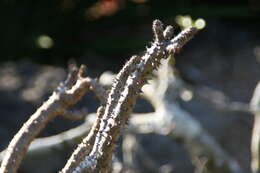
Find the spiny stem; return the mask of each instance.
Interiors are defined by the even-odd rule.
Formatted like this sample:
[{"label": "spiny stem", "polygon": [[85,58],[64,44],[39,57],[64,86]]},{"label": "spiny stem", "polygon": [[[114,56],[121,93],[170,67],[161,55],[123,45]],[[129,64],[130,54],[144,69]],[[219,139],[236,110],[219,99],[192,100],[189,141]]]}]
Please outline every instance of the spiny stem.
[{"label": "spiny stem", "polygon": [[84,160],[75,160],[73,161],[79,165],[74,169],[63,169],[62,173],[78,173],[86,171],[91,172],[97,172],[106,173],[111,171],[111,164],[112,154],[115,147],[115,144],[120,134],[121,130],[126,124],[135,102],[143,85],[147,82],[147,76],[151,74],[153,70],[155,70],[159,67],[161,58],[167,58],[169,54],[173,54],[179,51],[179,50],[185,43],[189,41],[196,32],[196,28],[190,28],[180,33],[176,38],[169,40],[171,29],[166,29],[164,37],[163,25],[161,21],[155,20],[153,24],[153,29],[155,40],[150,48],[147,49],[143,56],[140,57],[136,56],[130,59],[119,73],[113,84],[106,103],[103,115],[97,120],[100,121],[100,125],[95,137],[94,145],[89,154],[85,156]]}]

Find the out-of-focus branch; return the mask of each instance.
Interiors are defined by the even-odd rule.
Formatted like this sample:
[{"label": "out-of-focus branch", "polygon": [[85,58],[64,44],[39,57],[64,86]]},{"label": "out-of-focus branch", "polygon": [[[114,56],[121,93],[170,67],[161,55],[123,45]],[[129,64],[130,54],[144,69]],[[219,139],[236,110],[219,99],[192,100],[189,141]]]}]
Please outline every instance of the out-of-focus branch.
[{"label": "out-of-focus branch", "polygon": [[152,133],[165,135],[183,144],[187,151],[191,156],[203,156],[207,157],[212,165],[214,165],[214,168],[208,168],[211,170],[217,169],[218,170],[226,170],[232,173],[241,173],[243,172],[240,167],[236,160],[233,159],[217,142],[214,138],[203,129],[199,122],[193,118],[189,113],[181,109],[178,104],[174,103],[175,104],[169,103],[163,107],[162,107],[157,111],[148,115],[143,115],[133,116],[130,121],[129,126],[129,130],[138,133],[145,133],[143,134]]},{"label": "out-of-focus branch", "polygon": [[124,170],[122,171],[132,173],[137,172],[141,172],[139,171],[138,170],[138,163],[135,159],[136,152],[138,151],[138,155],[141,155],[142,157],[142,162],[151,170],[156,171],[156,170],[158,171],[160,167],[160,165],[153,160],[149,154],[143,147],[143,146],[139,144],[137,138],[135,135],[136,134],[126,133],[123,138],[122,148],[123,152],[123,156]]},{"label": "out-of-focus branch", "polygon": [[[84,123],[76,127],[56,135],[48,137],[41,138],[37,138],[32,142],[24,159],[21,167],[21,171],[30,172],[39,172],[43,173],[48,172],[52,172],[56,171],[57,173],[57,168],[61,166],[59,165],[63,163],[67,160],[65,158],[68,153],[72,149],[87,135],[91,128],[94,122],[96,117],[96,113],[92,113],[87,116]],[[0,163],[1,163],[5,153],[5,151],[0,153]],[[42,170],[36,170],[40,168]]]},{"label": "out-of-focus branch", "polygon": [[[230,172],[242,172],[238,164],[229,154],[225,152],[219,144],[201,127],[200,123],[196,120],[187,112],[182,109],[175,100],[179,89],[183,87],[182,81],[174,76],[170,68],[166,66],[167,62],[165,61],[162,68],[159,69],[158,78],[150,81],[150,85],[146,85],[143,90],[145,96],[155,107],[156,111],[152,113],[140,114],[133,114],[128,127],[127,128],[130,132],[141,133],[154,133],[163,134],[182,142],[191,156],[197,159],[197,157],[202,155],[207,158],[206,166],[209,164],[216,166],[218,170],[222,170],[226,169]],[[40,144],[49,144],[51,145],[40,147],[36,150],[41,151],[50,151],[54,148],[61,146],[65,143],[74,143],[74,139],[86,134],[87,130],[91,123],[87,120],[85,124],[77,128],[77,133],[80,132],[77,136],[76,131],[73,133],[74,129],[67,132],[66,133],[75,134],[75,136],[69,135],[64,135],[69,138],[63,138],[61,133],[59,136],[36,140]],[[72,161],[79,159],[83,159],[86,153],[90,153],[92,144],[94,143],[95,135],[97,132],[97,126],[100,122],[92,128],[92,131],[80,146],[74,153],[69,161],[72,165],[75,164],[73,167],[77,166],[77,163]],[[35,151],[35,144],[34,141],[29,150],[29,155]],[[87,151],[86,148],[90,148]]]},{"label": "out-of-focus branch", "polygon": [[250,107],[252,111],[254,114],[254,121],[252,134],[251,145],[251,168],[254,173],[260,173],[260,82],[259,82],[256,87],[253,94],[250,104]]},{"label": "out-of-focus branch", "polygon": [[75,104],[89,89],[91,85],[92,79],[87,77],[83,77],[82,74],[83,66],[78,70],[75,65],[71,65],[69,70],[69,74],[67,79],[63,82],[60,85],[57,89],[43,105],[39,108],[36,111],[22,127],[12,140],[9,145],[6,151],[5,156],[1,164],[0,173],[15,173],[17,170],[23,158],[26,153],[29,146],[33,139],[39,134],[49,121],[53,119],[57,116],[65,113],[67,108],[71,105]]},{"label": "out-of-focus branch", "polygon": [[177,94],[179,89],[183,88],[183,84],[182,81],[174,76],[171,68],[167,67],[167,62],[163,62],[163,67],[159,69],[158,78],[153,81],[150,81],[151,85],[148,85],[143,89],[144,95],[154,106],[156,111],[150,115],[140,116],[133,116],[130,122],[130,129],[135,131],[139,133],[141,132],[150,133],[157,133],[166,135],[174,139],[179,139],[185,147],[191,156],[206,156],[208,160],[206,165],[214,166],[208,169],[212,170],[216,169],[220,172],[239,173],[243,172],[239,165],[214,139],[211,135],[206,132],[198,121],[192,117],[189,113],[183,110],[178,104],[176,100]]},{"label": "out-of-focus branch", "polygon": [[86,109],[84,108],[80,110],[72,110],[74,111],[68,110],[63,110],[65,111],[61,112],[61,115],[65,118],[73,120],[79,120],[85,117],[87,114],[88,113]]},{"label": "out-of-focus branch", "polygon": [[251,148],[251,168],[253,173],[260,173],[260,114],[255,114],[254,119],[253,129],[252,131]]},{"label": "out-of-focus branch", "polygon": [[[144,134],[151,133],[157,133],[169,136],[177,141],[182,141],[190,155],[195,155],[193,159],[198,159],[196,156],[204,155],[207,159],[206,165],[213,165],[223,170],[227,168],[229,172],[241,172],[241,168],[235,159],[230,156],[217,142],[214,138],[203,129],[200,123],[191,115],[180,107],[175,99],[179,96],[180,91],[188,86],[179,78],[173,75],[171,68],[166,66],[167,62],[163,62],[163,66],[158,71],[157,75],[158,77],[149,81],[149,85],[145,85],[143,88],[143,96],[154,106],[156,111],[154,112],[142,114],[135,114],[131,115],[130,123],[127,129],[135,133],[140,133]],[[200,89],[200,94],[207,95],[215,95],[214,91],[209,91],[206,89],[206,93],[202,93],[205,89]],[[237,109],[226,108],[230,111],[234,111],[241,110],[241,106]],[[247,105],[242,104],[245,109],[242,111],[249,110]],[[219,108],[219,104],[217,103],[217,107]],[[193,152],[197,150],[198,152]]]},{"label": "out-of-focus branch", "polygon": [[227,111],[234,112],[234,111],[239,112],[251,112],[250,104],[246,103],[232,101],[223,93],[219,91],[206,87],[199,87],[193,88],[191,87],[195,94],[206,101],[212,106],[219,110],[223,111]]},{"label": "out-of-focus branch", "polygon": [[[64,152],[64,146],[68,146],[72,147],[73,146],[88,133],[95,119],[96,115],[96,112],[95,114],[91,114],[87,116],[84,123],[76,127],[61,133],[60,134],[48,137],[34,139],[28,149],[27,156],[26,154],[25,160],[28,158],[29,161],[31,156],[39,155],[37,156],[43,155],[51,157],[54,155],[56,155],[55,152]],[[1,163],[6,152],[6,150],[5,150],[0,153],[0,161]]]},{"label": "out-of-focus branch", "polygon": [[[195,87],[187,84],[188,83],[182,83],[183,87],[182,90],[191,90],[196,96],[210,104],[211,107],[213,107],[218,110],[222,111],[235,112],[233,111],[242,112],[252,112],[249,104],[247,103],[238,102],[230,100],[230,98],[220,91],[207,87],[203,86],[199,86]],[[100,83],[103,85],[112,85],[112,80],[115,76],[114,74],[108,71],[109,72],[104,72],[100,77]],[[149,81],[149,82],[154,83],[154,79],[153,81]],[[179,92],[175,94],[180,94],[180,92]]]},{"label": "out-of-focus branch", "polygon": [[136,172],[136,165],[134,157],[135,154],[137,149],[137,143],[136,138],[133,134],[129,133],[125,133],[127,134],[124,134],[122,144],[122,151],[123,155],[124,171],[127,172]]},{"label": "out-of-focus branch", "polygon": [[[115,147],[115,144],[120,134],[121,130],[127,122],[130,113],[143,85],[147,82],[147,76],[160,65],[160,59],[167,58],[169,54],[174,54],[180,50],[184,44],[188,42],[197,31],[197,29],[193,27],[187,29],[183,31],[176,37],[169,41],[169,32],[166,39],[164,36],[163,24],[158,20],[153,21],[153,28],[155,41],[153,42],[151,47],[147,49],[143,56],[133,56],[126,64],[117,76],[112,86],[101,117],[97,119],[98,125],[95,129],[98,133],[94,133],[95,137],[93,146],[86,146],[88,151],[90,147],[90,153],[87,152],[84,159],[73,157],[76,159],[70,159],[62,171],[62,173],[69,173],[73,172],[78,173],[86,171],[106,173],[111,171],[111,164],[112,154]],[[78,163],[77,167],[70,163]],[[94,138],[90,137],[91,141]]]}]

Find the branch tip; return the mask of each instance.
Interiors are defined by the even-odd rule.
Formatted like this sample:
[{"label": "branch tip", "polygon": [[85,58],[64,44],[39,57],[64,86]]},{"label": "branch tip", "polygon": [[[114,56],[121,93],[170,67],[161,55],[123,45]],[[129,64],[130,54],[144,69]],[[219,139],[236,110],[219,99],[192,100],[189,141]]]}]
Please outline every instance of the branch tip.
[{"label": "branch tip", "polygon": [[68,66],[69,72],[77,71],[78,69],[78,67],[76,61],[73,59],[72,59],[68,61]]},{"label": "branch tip", "polygon": [[85,75],[87,71],[87,70],[86,66],[82,64],[79,69],[78,76],[79,78],[83,78]]},{"label": "branch tip", "polygon": [[166,48],[169,53],[172,54],[178,53],[183,46],[190,40],[191,40],[196,33],[197,33],[198,29],[195,27],[191,27],[189,28],[188,28],[182,31],[175,37],[171,40],[171,44],[168,45],[167,48]]},{"label": "branch tip", "polygon": [[157,42],[159,42],[164,40],[163,32],[164,28],[163,30],[163,23],[159,20],[157,19],[153,21],[153,25],[152,27],[156,43]]},{"label": "branch tip", "polygon": [[174,31],[174,30],[173,26],[169,25],[170,26],[167,26],[163,33],[165,39],[169,40],[173,37]]}]

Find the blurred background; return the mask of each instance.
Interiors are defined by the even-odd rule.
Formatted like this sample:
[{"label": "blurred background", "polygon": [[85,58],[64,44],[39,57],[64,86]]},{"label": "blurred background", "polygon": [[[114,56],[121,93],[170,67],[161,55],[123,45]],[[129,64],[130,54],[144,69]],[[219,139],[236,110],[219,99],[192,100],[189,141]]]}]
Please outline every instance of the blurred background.
[{"label": "blurred background", "polygon": [[[0,7],[0,142],[0,149],[3,150],[20,127],[43,101],[47,99],[59,82],[65,78],[68,60],[74,59],[79,64],[86,64],[89,76],[96,77],[108,70],[116,73],[131,55],[143,52],[153,39],[151,26],[153,19],[160,19],[166,24],[173,25],[177,33],[182,29],[192,25],[197,26],[200,30],[196,36],[182,51],[175,59],[176,70],[179,76],[189,85],[199,88],[208,88],[218,95],[208,99],[220,99],[248,104],[254,89],[260,77],[260,0],[255,0],[120,0],[26,0],[0,0]],[[205,107],[205,103],[199,99],[185,100],[180,101],[181,106],[192,114],[219,142],[229,153],[234,156],[246,171],[250,171],[250,145],[253,116],[246,112],[232,112],[218,109],[213,106]],[[193,172],[194,168],[185,152],[181,146],[161,136],[150,136],[138,137],[141,144],[147,146],[147,150],[155,151],[159,150],[160,154],[153,152],[150,157],[158,161],[159,166],[168,163],[174,165],[170,172]],[[73,122],[59,118],[49,124],[40,136],[49,136],[78,125],[83,121]],[[78,108],[86,103],[90,112],[94,112],[98,105],[98,101],[89,94],[78,104]],[[140,106],[136,108],[137,113],[152,110],[144,102],[144,107]],[[155,172],[144,163],[140,167],[142,172]]]}]

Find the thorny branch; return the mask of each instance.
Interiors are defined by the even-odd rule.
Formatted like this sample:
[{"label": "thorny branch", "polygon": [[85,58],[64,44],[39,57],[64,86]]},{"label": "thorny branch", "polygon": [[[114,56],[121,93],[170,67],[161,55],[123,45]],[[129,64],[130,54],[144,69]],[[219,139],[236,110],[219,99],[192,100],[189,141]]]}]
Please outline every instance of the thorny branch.
[{"label": "thorny branch", "polygon": [[[137,97],[140,94],[142,86],[147,82],[147,76],[152,73],[152,71],[158,68],[160,64],[160,60],[178,52],[182,47],[186,43],[190,40],[197,31],[197,29],[193,27],[187,29],[181,32],[179,35],[172,39],[168,38],[172,35],[172,30],[170,26],[164,31],[162,22],[156,19],[153,23],[153,30],[155,39],[150,48],[147,49],[143,56],[133,56],[126,64],[116,77],[113,84],[102,113],[97,115],[101,116],[97,120],[93,135],[90,139],[82,142],[76,150],[82,150],[81,147],[86,147],[85,157],[76,158],[74,153],[61,172],[64,173],[78,173],[86,171],[91,172],[111,172],[111,166],[112,154],[115,147],[115,144],[120,134],[120,132],[127,122]],[[93,142],[94,141],[93,146],[88,144]]]},{"label": "thorny branch", "polygon": [[67,116],[69,114],[66,110],[69,106],[75,104],[90,88],[95,82],[90,78],[81,76],[83,75],[82,71],[86,68],[83,65],[79,70],[75,65],[71,64],[69,67],[69,74],[66,80],[60,84],[60,85],[57,89],[42,106],[38,109],[36,111],[22,127],[14,137],[10,143],[5,153],[5,156],[2,162],[0,170],[1,173],[15,173],[19,166],[26,153],[29,146],[33,139],[39,134],[49,121],[55,118],[56,116],[61,115]]},{"label": "thorny branch", "polygon": [[[226,171],[235,173],[243,171],[237,161],[219,145],[217,141],[210,135],[192,115],[180,107],[177,100],[178,94],[182,90],[187,87],[181,79],[174,75],[172,68],[167,61],[163,61],[161,66],[157,74],[157,78],[149,81],[150,85],[146,85],[143,89],[143,94],[147,99],[148,101],[152,103],[155,109],[155,112],[135,115],[132,115],[127,129],[138,134],[142,133],[145,134],[149,133],[165,135],[177,141],[182,141],[181,143],[185,148],[193,159],[199,159],[196,157],[203,159],[207,158],[205,165],[209,170],[217,170],[220,172]],[[257,98],[260,98],[258,95]]]},{"label": "thorny branch", "polygon": [[[167,62],[163,62],[162,66],[158,72],[158,78],[148,82],[151,83],[144,88],[144,94],[155,107],[155,113],[137,114],[131,115],[130,125],[126,128],[131,132],[138,133],[152,133],[165,134],[169,137],[175,139],[181,139],[184,143],[185,148],[190,154],[192,158],[195,157],[195,161],[199,159],[195,156],[203,155],[203,160],[205,155],[207,157],[207,161],[204,166],[208,167],[207,165],[213,162],[219,171],[226,167],[230,169],[233,167],[229,172],[237,171],[238,165],[236,161],[225,151],[219,145],[209,134],[204,132],[204,130],[195,119],[191,118],[192,116],[187,112],[183,111],[181,107],[174,105],[178,105],[173,96],[177,93],[179,89],[185,88],[184,83],[178,78],[172,78],[173,73],[171,71],[170,67],[166,66]],[[76,128],[55,136],[36,140],[31,144],[28,156],[33,155],[34,152],[40,153],[44,152],[49,153],[50,157],[53,157],[53,150],[62,149],[65,143],[71,146],[75,143],[75,139],[81,138],[85,134],[87,133],[93,121],[94,114],[88,115],[84,124]],[[162,99],[166,97],[164,95],[171,100],[170,106],[177,109],[168,113],[162,114],[160,103],[163,103]],[[125,164],[135,166],[131,161],[132,153],[128,152],[124,152]],[[84,157],[84,147],[79,147],[82,151],[75,151],[73,155],[75,157]],[[188,126],[193,126],[196,125],[202,130],[196,133]],[[170,94],[165,94],[167,86],[171,86],[169,90]],[[187,130],[179,129],[181,127],[186,127]],[[46,143],[51,145],[45,146],[41,145]],[[126,146],[124,150],[128,150]],[[138,148],[140,152],[140,145]],[[173,125],[177,123],[179,125]],[[208,169],[212,171],[212,168]],[[129,144],[128,140],[127,144]]]},{"label": "thorny branch", "polygon": [[[126,64],[116,77],[109,95],[107,96],[105,89],[99,85],[97,81],[89,78],[84,78],[85,67],[83,66],[79,69],[73,64],[70,65],[68,78],[62,83],[49,99],[29,120],[21,129],[8,147],[1,169],[2,172],[16,172],[17,169],[30,143],[44,127],[49,120],[59,115],[73,119],[78,119],[84,117],[86,110],[80,111],[70,111],[66,109],[80,99],[89,89],[93,90],[103,106],[98,109],[96,120],[89,133],[74,152],[63,169],[61,173],[74,172],[80,172],[84,171],[93,172],[97,171],[102,172],[110,172],[112,155],[116,142],[121,130],[127,122],[130,113],[137,97],[140,93],[142,87],[147,81],[147,77],[153,70],[158,68],[161,59],[177,53],[181,48],[196,32],[196,28],[190,28],[180,33],[179,35],[172,39],[173,33],[173,27],[168,25],[164,31],[163,26],[159,20],[154,20],[153,29],[155,39],[150,48],[149,47],[143,56],[133,56]],[[175,93],[181,83],[177,81],[170,75],[159,73],[157,87],[151,85],[152,91],[144,91],[145,96],[152,102],[156,110],[155,112],[141,116],[134,116],[130,123],[129,130],[139,133],[154,133],[165,134],[173,139],[181,138],[191,156],[196,155],[206,155],[209,162],[219,169],[238,173],[242,171],[237,162],[221,148],[217,142],[208,134],[204,130],[197,121],[179,107],[174,98]],[[257,148],[259,139],[253,136],[252,149],[253,154],[258,152]],[[73,137],[77,138],[85,133],[88,129],[84,123],[83,133],[78,134]],[[61,145],[59,142],[47,147],[48,148],[55,147]],[[252,160],[260,161],[257,154],[255,154]],[[185,122],[189,122],[190,125],[185,127]],[[256,107],[251,106],[250,111]],[[73,141],[69,137],[68,142]],[[172,85],[173,81],[175,86]]]},{"label": "thorny branch", "polygon": [[97,82],[97,81],[87,77],[83,77],[86,68],[83,65],[79,70],[74,64],[70,65],[70,71],[68,77],[53,93],[50,97],[29,119],[22,127],[12,140],[7,149],[0,169],[0,173],[15,173],[17,170],[33,139],[37,136],[50,120],[59,115],[66,117],[71,116],[74,118],[82,118],[82,112],[75,112],[66,110],[69,106],[74,104],[88,91],[92,89],[100,100],[102,105],[97,112],[97,118],[88,135],[74,152],[62,171],[62,173],[87,171],[92,172],[110,172],[112,156],[113,151],[121,130],[127,122],[135,102],[141,91],[142,86],[147,82],[147,77],[154,70],[158,68],[160,64],[160,60],[176,53],[190,40],[197,31],[194,27],[188,28],[172,39],[173,29],[169,25],[164,31],[163,25],[159,20],[155,20],[153,24],[153,28],[155,40],[142,56],[134,56],[130,59],[119,73],[115,80],[108,96],[105,91]]},{"label": "thorny branch", "polygon": [[[86,136],[90,130],[96,117],[96,113],[91,113],[93,114],[88,114],[85,119],[84,123],[76,127],[55,135],[47,137],[39,138],[34,139],[29,147],[27,154],[23,162],[23,164],[28,165],[28,160],[31,160],[35,158],[50,158],[58,157],[64,153],[64,150],[66,150],[73,147]],[[5,154],[6,150],[5,150],[0,153],[0,161],[1,163]],[[49,165],[50,168],[53,165]]]}]

